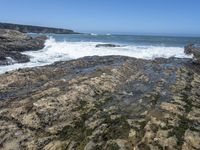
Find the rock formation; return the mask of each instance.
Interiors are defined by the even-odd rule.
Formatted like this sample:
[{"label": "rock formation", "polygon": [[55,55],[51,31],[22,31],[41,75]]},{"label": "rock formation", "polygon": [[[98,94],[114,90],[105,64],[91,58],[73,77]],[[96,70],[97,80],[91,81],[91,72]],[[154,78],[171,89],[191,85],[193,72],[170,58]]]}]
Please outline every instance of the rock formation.
[{"label": "rock formation", "polygon": [[0,23],[0,29],[10,29],[19,31],[25,33],[48,33],[63,34],[77,34],[77,32],[72,31],[74,30],[62,29],[58,28],[42,27],[38,26],[24,25],[15,24],[5,23]]},{"label": "rock formation", "polygon": [[192,64],[190,59],[179,59],[175,58],[165,59],[157,59],[153,61],[117,56],[112,56],[100,57],[94,56],[63,62],[59,62],[49,66],[17,70],[1,75],[0,78],[0,149],[4,149],[57,150],[67,149],[72,150],[115,150],[119,149],[126,150],[157,150],[161,149],[176,150],[196,150],[200,149],[200,74],[199,67]]},{"label": "rock formation", "polygon": [[6,65],[14,63],[18,63],[27,62],[29,61],[29,57],[20,53],[20,52],[32,50],[38,50],[43,48],[46,38],[45,36],[41,36],[34,38],[18,31],[5,29],[0,29],[0,65]]},{"label": "rock formation", "polygon": [[185,46],[185,53],[189,55],[193,54],[194,58],[194,62],[198,63],[199,65],[200,63],[200,46],[198,45],[192,44],[188,44],[190,45]]},{"label": "rock formation", "polygon": [[120,47],[120,45],[110,44],[97,44],[96,46],[97,48],[102,47]]}]

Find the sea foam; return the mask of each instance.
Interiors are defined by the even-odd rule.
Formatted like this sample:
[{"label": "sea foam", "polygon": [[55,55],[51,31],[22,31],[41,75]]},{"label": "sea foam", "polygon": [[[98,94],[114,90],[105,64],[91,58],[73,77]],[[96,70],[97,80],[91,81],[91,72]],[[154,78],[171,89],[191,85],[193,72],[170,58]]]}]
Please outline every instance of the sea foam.
[{"label": "sea foam", "polygon": [[53,37],[51,37],[45,42],[45,46],[42,50],[36,51],[31,51],[23,52],[23,54],[30,56],[30,62],[27,63],[15,64],[7,66],[0,66],[0,73],[5,73],[3,72],[9,71],[20,68],[33,67],[38,66],[42,66],[46,65],[51,64],[57,61],[63,61],[73,59],[75,59],[86,56],[92,56],[96,55],[100,56],[113,55],[118,55],[147,59],[153,59],[159,57],[169,58],[170,57],[187,58],[191,58],[191,56],[188,56],[184,54],[184,49],[181,47],[177,47],[147,46],[143,46],[127,45],[119,47],[104,47],[96,48],[97,43],[98,44],[104,44],[100,42],[69,42],[65,41],[61,42],[56,41]]}]

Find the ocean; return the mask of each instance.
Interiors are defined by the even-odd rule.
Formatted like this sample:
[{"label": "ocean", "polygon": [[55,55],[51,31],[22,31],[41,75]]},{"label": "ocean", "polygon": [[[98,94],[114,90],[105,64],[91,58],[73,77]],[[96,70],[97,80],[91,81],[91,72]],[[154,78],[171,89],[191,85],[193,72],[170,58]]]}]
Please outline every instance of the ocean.
[{"label": "ocean", "polygon": [[[135,35],[114,35],[106,34],[108,35],[86,34],[63,35],[55,34],[48,34],[48,39],[46,40],[45,47],[38,51],[32,51],[22,52],[30,57],[30,62],[26,63],[15,64],[6,66],[0,66],[0,73],[5,73],[5,72],[21,68],[41,66],[47,65],[59,61],[63,61],[80,58],[86,56],[92,56],[96,55],[100,56],[113,55],[120,55],[138,58],[147,59],[154,59],[160,57],[167,58],[171,57],[186,58],[192,58],[192,56],[188,56],[184,54],[184,46],[190,43],[200,44],[200,37],[181,37],[159,36],[149,36],[141,35],[143,36]],[[104,47],[96,48],[96,44],[103,44],[108,43],[120,45],[120,47],[114,47],[112,48],[108,47]],[[38,34],[29,34],[33,36],[38,36]]]}]

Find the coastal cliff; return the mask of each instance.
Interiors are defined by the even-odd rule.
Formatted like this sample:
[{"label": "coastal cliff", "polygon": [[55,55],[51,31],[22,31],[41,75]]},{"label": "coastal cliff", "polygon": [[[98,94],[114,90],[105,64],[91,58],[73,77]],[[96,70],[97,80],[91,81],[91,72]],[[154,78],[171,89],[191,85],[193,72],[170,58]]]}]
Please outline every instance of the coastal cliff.
[{"label": "coastal cliff", "polygon": [[127,57],[117,56],[112,56],[100,57],[94,56],[63,62],[58,62],[48,66],[18,70],[0,75],[0,149],[24,149],[37,150],[41,149],[48,150],[66,149],[73,150],[119,150],[157,150],[161,149],[178,150],[196,150],[200,149],[200,90],[200,73],[198,65],[193,65],[191,59],[183,59],[173,58],[167,59],[145,60]]},{"label": "coastal cliff", "polygon": [[25,33],[47,33],[62,34],[77,34],[79,33],[72,31],[74,30],[63,29],[57,28],[43,27],[39,26],[25,25],[14,24],[8,23],[0,23],[0,29],[10,29],[19,31]]}]

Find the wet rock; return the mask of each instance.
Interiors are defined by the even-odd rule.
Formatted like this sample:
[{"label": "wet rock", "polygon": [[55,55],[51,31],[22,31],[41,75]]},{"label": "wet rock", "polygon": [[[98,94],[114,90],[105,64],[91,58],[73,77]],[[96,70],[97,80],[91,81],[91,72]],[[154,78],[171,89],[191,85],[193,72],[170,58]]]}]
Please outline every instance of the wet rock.
[{"label": "wet rock", "polygon": [[185,53],[189,55],[193,54],[194,58],[194,61],[199,64],[200,62],[200,46],[198,45],[192,44],[188,44],[190,45],[185,46]]},{"label": "wet rock", "polygon": [[97,44],[96,46],[97,48],[104,47],[120,47],[120,45],[110,44]]},{"label": "wet rock", "polygon": [[48,66],[33,68],[22,69],[10,72],[0,75],[0,149],[83,149],[87,150],[98,149],[137,149],[135,150],[148,149],[156,150],[163,149],[180,149],[187,150],[200,148],[199,139],[200,128],[199,115],[199,101],[200,73],[191,66],[190,60],[173,58],[169,59],[145,60],[119,56],[108,56],[102,57],[94,56],[63,62],[58,62]]},{"label": "wet rock", "polygon": [[46,37],[44,36],[33,38],[32,37],[22,33],[18,31],[5,29],[0,29],[0,65],[7,65],[15,63],[20,63],[27,62],[29,61],[29,57],[25,55],[20,53],[20,52],[34,50],[39,50],[43,48],[44,47],[44,43],[46,39]]}]

